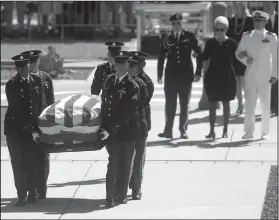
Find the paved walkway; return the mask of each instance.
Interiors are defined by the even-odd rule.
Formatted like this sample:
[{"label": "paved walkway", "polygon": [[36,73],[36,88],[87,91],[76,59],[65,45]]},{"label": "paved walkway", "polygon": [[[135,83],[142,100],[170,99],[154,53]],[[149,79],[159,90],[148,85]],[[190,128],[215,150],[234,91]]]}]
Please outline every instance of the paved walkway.
[{"label": "paved walkway", "polygon": [[[33,219],[37,218],[60,219],[119,218],[123,219],[130,218],[150,218],[219,219],[259,219],[261,214],[270,166],[277,163],[277,118],[272,118],[270,139],[266,141],[259,140],[260,122],[256,124],[255,140],[245,141],[241,140],[243,125],[233,118],[230,126],[228,139],[218,139],[214,142],[204,139],[204,135],[208,132],[207,112],[193,112],[190,117],[195,120],[189,126],[189,132],[190,140],[175,139],[170,141],[166,139],[159,139],[156,134],[162,129],[164,121],[164,111],[152,111],[152,118],[153,126],[148,139],[146,163],[144,175],[143,189],[144,195],[142,201],[131,201],[126,205],[121,205],[109,210],[104,208],[105,200],[105,176],[108,156],[105,149],[94,152],[82,152],[51,154],[51,170],[49,180],[48,200],[40,201],[36,204],[30,204],[23,208],[17,208],[13,206],[16,195],[13,182],[13,177],[7,147],[1,147],[1,218],[24,218]],[[222,120],[217,116],[217,137],[221,136],[222,128],[218,125]],[[176,118],[174,128],[178,128],[178,118]],[[179,133],[176,129],[173,137],[178,137]]]}]

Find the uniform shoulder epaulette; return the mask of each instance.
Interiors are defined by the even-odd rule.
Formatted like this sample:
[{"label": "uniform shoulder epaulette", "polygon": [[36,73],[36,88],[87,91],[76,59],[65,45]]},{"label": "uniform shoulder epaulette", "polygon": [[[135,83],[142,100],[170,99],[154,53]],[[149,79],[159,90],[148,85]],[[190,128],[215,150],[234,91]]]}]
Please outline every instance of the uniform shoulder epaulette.
[{"label": "uniform shoulder epaulette", "polygon": [[131,82],[134,88],[139,88],[139,87],[135,80],[131,78],[130,77],[130,82]]},{"label": "uniform shoulder epaulette", "polygon": [[185,29],[182,30],[186,32],[188,33],[195,34],[193,30],[190,30],[185,28]]},{"label": "uniform shoulder epaulette", "polygon": [[97,64],[97,68],[99,68],[103,67],[108,66],[108,63],[106,62],[104,63],[102,63],[98,65]]},{"label": "uniform shoulder epaulette", "polygon": [[267,34],[272,36],[276,36],[276,34],[272,32],[269,32],[268,30]]},{"label": "uniform shoulder epaulette", "polygon": [[253,31],[251,29],[250,31],[244,32],[243,31],[243,35],[249,34]]}]

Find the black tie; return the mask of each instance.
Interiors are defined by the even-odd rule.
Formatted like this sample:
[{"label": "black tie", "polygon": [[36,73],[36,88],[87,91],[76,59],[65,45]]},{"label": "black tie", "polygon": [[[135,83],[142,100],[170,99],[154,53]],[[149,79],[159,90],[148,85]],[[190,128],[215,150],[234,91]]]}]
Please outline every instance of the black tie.
[{"label": "black tie", "polygon": [[179,36],[177,32],[176,34],[176,38],[175,36],[176,42],[177,44],[179,39],[178,36]]},{"label": "black tie", "polygon": [[119,83],[119,78],[117,78],[115,83],[116,87]]}]

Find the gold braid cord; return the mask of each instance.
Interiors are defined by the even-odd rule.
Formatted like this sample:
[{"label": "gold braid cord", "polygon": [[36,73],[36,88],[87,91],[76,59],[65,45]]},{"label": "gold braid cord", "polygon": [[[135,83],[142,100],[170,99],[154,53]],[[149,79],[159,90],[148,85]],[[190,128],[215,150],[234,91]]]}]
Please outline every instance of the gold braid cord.
[{"label": "gold braid cord", "polygon": [[163,35],[162,43],[164,48],[167,49],[172,46],[175,45],[175,41],[174,43],[173,39],[170,38],[172,34],[170,33],[172,32],[167,32],[167,33]]}]

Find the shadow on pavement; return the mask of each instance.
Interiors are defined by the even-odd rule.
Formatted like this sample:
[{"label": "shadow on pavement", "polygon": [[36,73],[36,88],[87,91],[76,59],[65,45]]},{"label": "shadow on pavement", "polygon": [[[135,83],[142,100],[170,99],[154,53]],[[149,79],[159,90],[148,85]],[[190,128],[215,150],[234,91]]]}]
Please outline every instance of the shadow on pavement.
[{"label": "shadow on pavement", "polygon": [[[244,122],[244,118],[240,117],[240,114],[231,114],[230,117],[229,124],[243,124]],[[209,116],[205,116],[207,117],[199,118],[190,119],[188,123],[190,124],[188,125],[194,124],[209,123]],[[217,117],[216,115],[216,126],[223,126],[223,117],[222,115],[218,115]],[[261,115],[256,115],[256,122],[262,121],[261,120]]]},{"label": "shadow on pavement", "polygon": [[[183,146],[195,146],[201,144],[209,143],[214,142],[212,139],[200,140],[193,141],[189,140],[179,142],[175,142],[178,140],[182,140],[184,139],[177,138],[176,139],[168,140],[157,141],[153,141],[147,142],[147,147],[164,146],[166,146],[172,148]],[[216,138],[215,140],[217,140]]]},{"label": "shadow on pavement", "polygon": [[245,147],[249,146],[250,143],[256,142],[262,140],[260,139],[254,139],[252,140],[245,140],[232,142],[218,143],[214,142],[213,144],[202,143],[202,144],[197,145],[197,147],[202,148],[212,148],[229,147],[227,148],[232,147]]},{"label": "shadow on pavement", "polygon": [[47,214],[52,215],[58,215],[70,213],[86,213],[101,210],[108,209],[105,207],[106,199],[82,199],[72,198],[74,199],[68,198],[48,198],[44,200],[39,200],[33,204],[28,204],[23,207],[17,207],[14,205],[17,199],[13,198],[1,198],[1,213],[32,212],[38,212]]},{"label": "shadow on pavement", "polygon": [[[208,110],[201,110],[197,108],[193,110],[191,110],[190,109],[189,114],[193,114],[199,112],[206,111]],[[180,116],[180,112],[178,113],[176,113],[175,116]]]},{"label": "shadow on pavement", "polygon": [[63,183],[58,183],[50,184],[47,186],[51,188],[62,187],[68,186],[81,185],[90,185],[103,184],[107,181],[106,180],[105,178],[100,178],[102,179],[98,179],[83,181],[75,181]]},{"label": "shadow on pavement", "polygon": [[177,142],[175,141],[179,139],[167,140],[157,141],[147,142],[147,147],[164,146],[169,147],[171,148],[192,146],[202,148],[211,148],[230,147],[242,147],[249,146],[250,143],[256,142],[261,140],[262,139],[242,140],[243,141],[230,142],[228,139],[228,142],[224,142],[220,143],[221,142],[215,142],[223,138],[217,138],[214,140],[210,139],[200,140],[189,140]]}]

